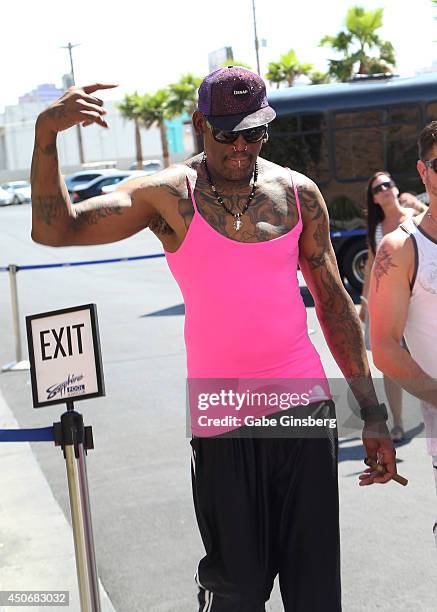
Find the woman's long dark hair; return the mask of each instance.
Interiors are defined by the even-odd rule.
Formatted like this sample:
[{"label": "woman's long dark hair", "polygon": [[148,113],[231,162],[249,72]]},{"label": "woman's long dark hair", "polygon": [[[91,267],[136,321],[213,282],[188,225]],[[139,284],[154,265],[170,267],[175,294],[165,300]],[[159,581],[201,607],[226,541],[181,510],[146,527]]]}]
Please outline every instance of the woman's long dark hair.
[{"label": "woman's long dark hair", "polygon": [[385,217],[382,207],[378,204],[374,202],[372,191],[372,184],[377,177],[383,175],[393,180],[390,174],[384,171],[377,171],[369,178],[366,189],[367,213],[367,222],[368,242],[374,256],[376,253],[376,245],[375,236],[377,224],[382,221]]}]

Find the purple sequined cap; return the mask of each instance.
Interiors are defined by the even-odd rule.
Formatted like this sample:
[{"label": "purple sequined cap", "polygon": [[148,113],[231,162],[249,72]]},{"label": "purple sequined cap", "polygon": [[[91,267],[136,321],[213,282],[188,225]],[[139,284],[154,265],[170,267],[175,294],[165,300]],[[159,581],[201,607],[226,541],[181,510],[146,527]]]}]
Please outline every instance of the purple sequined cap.
[{"label": "purple sequined cap", "polygon": [[225,130],[241,130],[269,123],[275,118],[276,113],[268,104],[265,85],[263,79],[257,74],[238,66],[228,66],[214,71],[205,78],[199,88],[198,110],[203,113],[214,127]]}]

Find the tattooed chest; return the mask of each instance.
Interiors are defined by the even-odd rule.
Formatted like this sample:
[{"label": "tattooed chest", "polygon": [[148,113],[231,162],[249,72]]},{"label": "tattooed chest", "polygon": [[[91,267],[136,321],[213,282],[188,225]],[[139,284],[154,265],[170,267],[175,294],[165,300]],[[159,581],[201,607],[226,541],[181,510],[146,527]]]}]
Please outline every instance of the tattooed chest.
[{"label": "tattooed chest", "polygon": [[194,195],[199,213],[214,230],[226,237],[237,241],[248,242],[259,242],[271,240],[289,232],[297,224],[297,213],[294,201],[284,193],[280,193],[273,196],[262,193],[257,194],[247,207],[248,197],[235,195],[223,198],[227,211],[215,198],[210,196],[208,192],[200,191]]},{"label": "tattooed chest", "polygon": [[[227,212],[207,190],[195,189],[194,196],[198,212],[213,230],[230,239],[243,242],[262,242],[276,238],[291,231],[298,221],[298,214],[294,197],[285,190],[270,194],[260,192],[252,200],[246,210],[242,212],[247,201],[247,196],[231,196],[223,198],[226,206],[231,212]],[[149,223],[149,227],[160,239],[167,250],[176,250],[184,239],[193,219],[195,212],[191,198],[179,198],[170,209],[154,215]]]}]

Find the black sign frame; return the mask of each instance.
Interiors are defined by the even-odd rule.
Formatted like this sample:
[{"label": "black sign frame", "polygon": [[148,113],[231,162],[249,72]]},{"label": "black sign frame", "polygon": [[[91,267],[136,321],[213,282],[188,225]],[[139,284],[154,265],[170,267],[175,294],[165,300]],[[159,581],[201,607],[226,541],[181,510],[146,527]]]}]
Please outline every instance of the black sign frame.
[{"label": "black sign frame", "polygon": [[[58,404],[64,404],[92,398],[105,396],[105,389],[99,330],[96,304],[91,303],[78,306],[65,308],[26,316],[26,327],[30,368],[31,383],[33,403],[34,408],[38,408]],[[84,310],[88,310],[90,316],[94,353],[94,357],[97,385],[98,390],[96,392],[45,401],[38,401],[38,387],[36,375],[34,347],[32,332],[32,321],[38,319],[60,315]]]}]

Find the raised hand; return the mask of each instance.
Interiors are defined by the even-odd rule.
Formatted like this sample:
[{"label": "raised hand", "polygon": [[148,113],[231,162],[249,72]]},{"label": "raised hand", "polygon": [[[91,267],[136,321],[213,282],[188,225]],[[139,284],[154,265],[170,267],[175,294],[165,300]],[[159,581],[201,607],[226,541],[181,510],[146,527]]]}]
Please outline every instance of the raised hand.
[{"label": "raised hand", "polygon": [[108,84],[96,83],[82,87],[71,87],[58,99],[42,112],[39,118],[39,123],[44,125],[44,127],[54,133],[66,130],[75,125],[80,123],[85,127],[94,123],[106,128],[109,127],[104,117],[107,112],[103,105],[103,100],[91,94],[97,91],[117,87],[115,84]]}]

